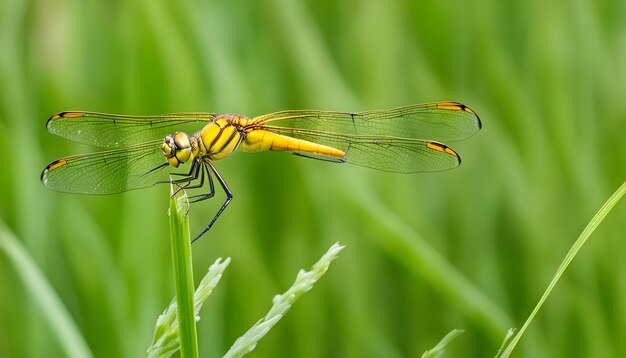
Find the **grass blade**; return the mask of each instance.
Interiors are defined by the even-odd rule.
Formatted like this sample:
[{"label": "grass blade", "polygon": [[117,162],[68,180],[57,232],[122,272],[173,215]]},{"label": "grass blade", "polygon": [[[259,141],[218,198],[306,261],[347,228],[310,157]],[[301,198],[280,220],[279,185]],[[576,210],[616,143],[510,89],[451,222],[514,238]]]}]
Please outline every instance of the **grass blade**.
[{"label": "grass blade", "polygon": [[195,315],[194,312],[194,288],[192,264],[190,234],[188,212],[188,198],[184,190],[180,190],[174,195],[175,188],[172,184],[171,191],[169,214],[170,218],[170,230],[173,264],[176,296],[177,308],[177,314],[179,326],[181,357],[186,358],[186,357],[193,358],[198,357],[198,350]]},{"label": "grass blade", "polygon": [[315,263],[310,271],[306,271],[300,270],[293,285],[287,291],[281,295],[276,295],[273,300],[273,305],[268,313],[248,330],[245,334],[238,338],[224,357],[226,358],[241,357],[253,350],[258,342],[288,311],[296,300],[303,294],[310,290],[313,286],[324,274],[327,270],[331,262],[344,247],[335,242],[322,257],[319,261]]},{"label": "grass blade", "polygon": [[0,249],[6,252],[7,256],[18,274],[34,302],[38,304],[41,312],[48,321],[52,330],[56,335],[61,345],[68,357],[89,357],[93,356],[84,338],[69,313],[43,273],[39,269],[33,259],[22,245],[19,239],[12,234],[2,221],[0,221]]},{"label": "grass blade", "polygon": [[538,312],[562,275],[589,237],[626,192],[626,180],[609,199],[605,203],[595,215],[588,224],[570,249],[544,293],[524,324],[510,342],[499,357],[502,358],[509,357],[511,353]]},{"label": "grass blade", "polygon": [[514,328],[510,328],[507,332],[498,351],[496,355],[496,357],[500,357],[505,348],[506,348],[513,337],[516,331],[516,329]]},{"label": "grass blade", "polygon": [[[177,308],[176,299],[173,299],[171,303],[159,317],[156,324],[155,331],[152,343],[148,351],[148,357],[170,357],[180,349],[180,339],[177,316]],[[220,258],[209,268],[208,272],[201,281],[194,295],[195,309],[195,316],[199,318],[199,312],[204,302],[208,297],[216,286],[221,278],[224,271],[230,262],[230,258],[223,260]]]},{"label": "grass blade", "polygon": [[431,349],[426,351],[422,356],[422,358],[436,358],[441,357],[445,350],[445,347],[455,338],[465,332],[462,330],[454,329],[445,336],[435,347]]}]

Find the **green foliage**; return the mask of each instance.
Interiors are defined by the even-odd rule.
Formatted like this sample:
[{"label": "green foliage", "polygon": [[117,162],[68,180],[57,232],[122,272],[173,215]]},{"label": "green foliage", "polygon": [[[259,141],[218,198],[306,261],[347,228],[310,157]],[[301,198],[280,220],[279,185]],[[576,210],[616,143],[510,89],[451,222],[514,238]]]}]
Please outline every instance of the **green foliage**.
[{"label": "green foliage", "polygon": [[[280,319],[284,317],[296,300],[311,289],[316,282],[326,273],[330,264],[344,247],[336,243],[330,247],[326,254],[308,271],[300,270],[294,283],[284,294],[274,296],[273,305],[269,312],[252,326],[245,334],[238,338],[225,355],[225,357],[241,357],[255,349],[257,344]],[[179,321],[177,317],[177,302],[175,298],[158,319],[152,343],[148,351],[149,357],[169,357],[179,350],[181,343],[179,332]],[[199,311],[203,304],[219,281],[223,272],[230,262],[229,258],[222,262],[220,258],[210,267],[209,271],[201,281],[194,295],[194,316],[198,321],[200,317]]]},{"label": "green foliage", "polygon": [[55,333],[58,341],[61,345],[65,355],[75,357],[88,357],[92,355],[83,337],[70,316],[67,310],[45,277],[22,244],[6,226],[0,220],[0,249],[5,253],[13,268],[24,284],[29,296],[35,300],[34,311],[44,317]]},{"label": "green foliage", "polygon": [[[626,4],[619,0],[563,2],[482,0],[470,2],[430,1],[193,1],[172,2],[0,0],[0,132],[3,136],[3,173],[0,177],[0,219],[21,243],[62,307],[79,337],[95,356],[141,357],[152,335],[155,319],[174,293],[167,219],[167,185],[111,196],[96,197],[58,194],[44,189],[38,177],[45,164],[61,156],[95,150],[47,134],[44,121],[55,112],[77,109],[134,115],[194,111],[255,115],[286,109],[368,110],[441,100],[455,100],[471,106],[483,119],[484,129],[466,142],[449,143],[464,159],[459,169],[437,174],[399,175],[303,159],[279,153],[237,154],[215,164],[233,191],[234,199],[211,231],[193,246],[194,268],[202,271],[219,257],[231,257],[239,264],[229,272],[229,281],[207,301],[198,327],[199,351],[208,356],[222,355],[247,326],[267,310],[265,299],[285,286],[301,263],[314,260],[318,251],[340,240],[351,248],[324,281],[295,307],[255,350],[257,356],[331,357],[390,357],[418,356],[453,327],[464,327],[467,335],[447,347],[446,356],[492,356],[508,327],[521,326],[572,241],[599,206],[624,179],[626,164],[626,101],[622,100],[626,73]],[[553,292],[517,347],[516,356],[626,356],[626,302],[623,274],[626,270],[624,230],[625,205],[617,205]],[[40,357],[68,355],[67,342],[58,338],[60,331],[37,309],[40,298],[6,254],[0,254],[0,356]],[[190,208],[191,234],[200,231],[224,200],[219,188],[215,199]]]},{"label": "green foliage", "polygon": [[427,351],[420,357],[425,358],[438,358],[442,357],[445,351],[446,346],[455,338],[464,333],[464,331],[455,329],[448,333],[435,347]]},{"label": "green foliage", "polygon": [[308,292],[319,279],[326,273],[332,261],[336,258],[338,254],[344,247],[335,242],[328,250],[312,267],[310,271],[299,270],[296,279],[290,288],[282,294],[274,296],[271,308],[267,314],[253,325],[252,327],[236,340],[224,357],[229,358],[241,357],[255,349],[257,344],[280,319],[284,317],[291,307],[304,293]]},{"label": "green foliage", "polygon": [[[199,304],[195,303],[194,295],[195,288],[193,276],[191,242],[188,213],[189,209],[189,199],[185,190],[178,190],[174,184],[170,184],[170,205],[169,209],[170,233],[175,292],[177,325],[181,357],[186,358],[198,358],[198,349],[195,306]],[[155,340],[153,337],[153,345]]]},{"label": "green foliage", "polygon": [[[165,310],[159,317],[157,321],[151,346],[148,348],[148,357],[168,357],[174,354],[179,350],[180,346],[179,323],[177,317],[177,304],[174,298]],[[194,294],[194,316],[198,321],[200,317],[200,311],[205,301],[219,282],[224,271],[230,263],[230,258],[223,260],[219,257],[209,268],[207,273],[200,282],[197,289]]]},{"label": "green foliage", "polygon": [[626,180],[611,197],[607,201],[588,224],[573,245],[565,257],[547,288],[537,304],[523,325],[518,331],[516,335],[511,338],[509,343],[510,333],[506,336],[503,344],[507,345],[505,349],[498,353],[497,357],[508,358],[541,308],[559,280],[574,258],[585,244],[591,235],[606,216],[621,199],[626,193]]}]

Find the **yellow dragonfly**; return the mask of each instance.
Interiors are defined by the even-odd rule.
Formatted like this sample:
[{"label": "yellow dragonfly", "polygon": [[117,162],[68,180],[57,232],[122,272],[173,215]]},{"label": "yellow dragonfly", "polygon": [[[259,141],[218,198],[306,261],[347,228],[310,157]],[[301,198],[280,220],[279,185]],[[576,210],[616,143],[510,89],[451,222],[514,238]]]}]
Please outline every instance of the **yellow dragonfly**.
[{"label": "yellow dragonfly", "polygon": [[[225,158],[237,149],[245,152],[284,151],[305,157],[339,163],[350,163],[379,170],[400,173],[431,172],[450,169],[460,165],[460,156],[441,141],[459,141],[474,134],[481,129],[480,118],[468,107],[454,101],[411,105],[392,109],[350,113],[346,112],[307,110],[282,111],[250,118],[236,114],[194,113],[180,113],[152,116],[131,116],[78,111],[66,111],[54,115],[47,121],[47,130],[53,134],[78,142],[108,149],[100,152],[70,156],[53,161],[41,173],[42,184],[53,191],[87,194],[113,194],[163,183],[173,182],[186,189],[203,187],[206,178],[209,184],[209,192],[189,197],[191,203],[214,197],[213,175],[226,193],[226,199],[209,224],[195,237],[193,242],[208,231],[231,201],[233,194],[212,163]],[[190,162],[189,171],[171,173],[170,167],[176,168]],[[177,180],[168,179],[168,174],[180,176]],[[167,134],[177,130],[173,135]]]}]

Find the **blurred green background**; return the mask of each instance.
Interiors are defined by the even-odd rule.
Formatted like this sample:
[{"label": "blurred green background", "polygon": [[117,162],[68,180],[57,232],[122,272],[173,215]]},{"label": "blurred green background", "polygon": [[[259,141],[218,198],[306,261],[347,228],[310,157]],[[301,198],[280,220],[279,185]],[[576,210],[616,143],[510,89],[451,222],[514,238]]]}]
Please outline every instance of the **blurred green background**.
[{"label": "blurred green background", "polygon": [[[263,340],[251,357],[417,357],[453,328],[466,328],[446,357],[493,357],[507,329],[521,326],[573,241],[605,200],[626,179],[626,2],[622,1],[386,1],[155,1],[1,0],[0,5],[0,126],[3,167],[0,177],[0,222],[22,242],[61,300],[94,356],[142,356],[150,342],[156,318],[174,296],[167,214],[168,190],[166,185],[102,198],[48,192],[38,180],[44,165],[61,156],[94,150],[46,133],[45,120],[56,112],[75,109],[126,114],[157,114],[190,110],[255,115],[286,109],[368,110],[449,99],[467,104],[483,118],[484,130],[467,141],[451,144],[464,159],[456,170],[432,174],[400,175],[314,161],[279,153],[235,154],[216,165],[234,192],[234,201],[209,234],[193,246],[197,279],[218,256],[234,260],[200,315],[199,342],[202,356],[219,356],[270,307],[272,296],[288,288],[299,268],[311,266],[334,241],[348,245],[326,275]],[[620,203],[598,230],[568,271],[515,352],[518,357],[626,357],[626,236],[626,205]],[[66,356],[46,311],[31,294],[8,253],[0,253],[0,357]],[[221,204],[221,196],[191,208],[192,233],[197,232]]]}]

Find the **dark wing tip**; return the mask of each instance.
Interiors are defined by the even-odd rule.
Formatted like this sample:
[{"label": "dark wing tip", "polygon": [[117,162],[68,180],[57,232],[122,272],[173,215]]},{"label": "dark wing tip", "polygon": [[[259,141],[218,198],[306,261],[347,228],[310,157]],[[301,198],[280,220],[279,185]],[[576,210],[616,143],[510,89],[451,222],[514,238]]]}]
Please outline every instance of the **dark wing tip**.
[{"label": "dark wing tip", "polygon": [[68,118],[75,118],[84,116],[87,113],[80,111],[64,111],[53,115],[49,118],[47,122],[46,127],[50,130],[51,126],[57,121],[61,119]]},{"label": "dark wing tip", "polygon": [[58,120],[62,118],[63,118],[63,114],[66,112],[61,112],[56,114],[55,114],[50,117],[49,118],[46,123],[46,127],[50,132],[54,123]]},{"label": "dark wing tip", "polygon": [[42,172],[40,176],[40,180],[45,186],[46,184],[47,179],[45,178],[49,172],[63,166],[67,165],[67,160],[65,159],[58,159],[47,165]]},{"label": "dark wing tip", "polygon": [[466,108],[465,110],[473,114],[477,122],[477,126],[479,130],[483,128],[482,122],[480,118],[477,113],[468,107],[464,107]]},{"label": "dark wing tip", "polygon": [[430,149],[438,151],[455,157],[457,161],[457,165],[458,167],[461,163],[461,159],[458,153],[446,145],[438,142],[430,141],[426,143],[426,147]]},{"label": "dark wing tip", "polygon": [[480,118],[476,112],[469,107],[461,103],[457,102],[450,101],[450,102],[437,102],[437,108],[444,109],[459,111],[463,111],[471,114],[474,116],[478,130],[482,129],[482,122]]}]

